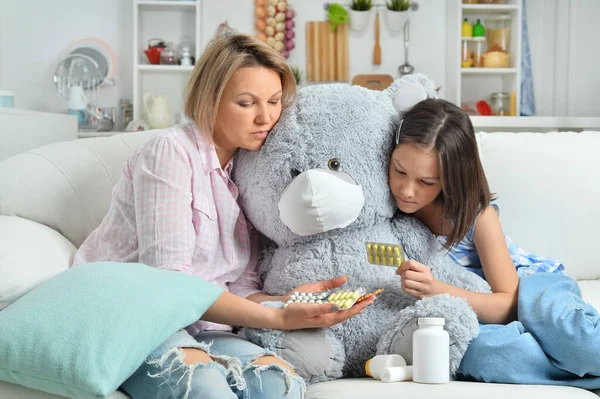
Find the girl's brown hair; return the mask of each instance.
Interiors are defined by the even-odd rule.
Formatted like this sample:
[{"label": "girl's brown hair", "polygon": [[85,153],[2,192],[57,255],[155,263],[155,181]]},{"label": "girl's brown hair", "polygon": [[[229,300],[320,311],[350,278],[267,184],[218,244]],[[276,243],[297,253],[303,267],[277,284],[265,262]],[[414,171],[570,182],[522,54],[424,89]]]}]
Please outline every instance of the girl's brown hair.
[{"label": "girl's brown hair", "polygon": [[462,109],[447,101],[439,99],[427,99],[420,102],[405,113],[395,144],[411,144],[426,149],[434,148],[437,152],[442,180],[442,190],[437,200],[442,204],[443,216],[453,219],[453,228],[444,246],[449,249],[462,240],[474,223],[480,211],[486,209],[494,197],[490,190],[479,156],[478,147],[471,119]]},{"label": "girl's brown hair", "polygon": [[217,109],[226,84],[238,69],[246,67],[263,67],[277,72],[281,78],[282,86],[282,105],[283,109],[289,106],[295,97],[296,89],[296,82],[292,70],[285,60],[277,51],[258,39],[249,35],[226,32],[215,35],[208,44],[196,64],[187,83],[185,90],[185,103],[184,108],[186,117],[196,123],[200,132],[209,142],[213,142],[213,132],[217,113]]}]

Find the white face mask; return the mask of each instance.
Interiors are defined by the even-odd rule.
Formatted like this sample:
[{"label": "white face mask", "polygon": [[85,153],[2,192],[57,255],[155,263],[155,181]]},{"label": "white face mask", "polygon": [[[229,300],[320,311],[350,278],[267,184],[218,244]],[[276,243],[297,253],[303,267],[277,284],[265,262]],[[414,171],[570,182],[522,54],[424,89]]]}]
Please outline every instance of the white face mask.
[{"label": "white face mask", "polygon": [[278,205],[281,220],[291,231],[300,236],[306,236],[326,232],[333,229],[346,227],[357,219],[364,205],[364,197],[362,189],[351,177],[344,173],[336,172],[324,169],[312,169],[302,173],[293,180],[284,191]]}]

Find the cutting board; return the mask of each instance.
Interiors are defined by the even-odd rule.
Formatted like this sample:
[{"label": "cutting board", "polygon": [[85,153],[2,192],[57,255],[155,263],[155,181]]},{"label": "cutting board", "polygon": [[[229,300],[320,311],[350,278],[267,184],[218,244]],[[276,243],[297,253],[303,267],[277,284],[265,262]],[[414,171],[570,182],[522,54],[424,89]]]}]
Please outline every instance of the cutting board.
[{"label": "cutting board", "polygon": [[353,85],[357,85],[368,88],[374,90],[383,90],[387,88],[394,80],[391,75],[379,74],[366,74],[364,75],[357,75],[353,78],[352,83]]},{"label": "cutting board", "polygon": [[306,25],[307,76],[308,82],[322,82],[341,81],[348,82],[349,78],[348,43],[348,24],[338,25],[334,32],[331,31],[331,24],[327,21],[309,21]]}]

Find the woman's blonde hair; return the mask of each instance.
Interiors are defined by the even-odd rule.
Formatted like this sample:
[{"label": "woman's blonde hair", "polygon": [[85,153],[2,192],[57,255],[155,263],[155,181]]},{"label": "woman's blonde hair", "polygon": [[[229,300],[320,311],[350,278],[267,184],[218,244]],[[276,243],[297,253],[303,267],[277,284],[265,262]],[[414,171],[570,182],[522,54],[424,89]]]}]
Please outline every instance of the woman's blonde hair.
[{"label": "woman's blonde hair", "polygon": [[186,117],[196,123],[200,132],[209,142],[213,142],[213,134],[217,111],[225,86],[238,69],[246,67],[263,67],[277,72],[281,78],[282,86],[282,105],[283,109],[289,106],[295,97],[296,91],[296,82],[292,70],[283,57],[275,50],[259,39],[245,34],[221,33],[212,38],[196,64],[187,83],[185,90],[185,113]]}]

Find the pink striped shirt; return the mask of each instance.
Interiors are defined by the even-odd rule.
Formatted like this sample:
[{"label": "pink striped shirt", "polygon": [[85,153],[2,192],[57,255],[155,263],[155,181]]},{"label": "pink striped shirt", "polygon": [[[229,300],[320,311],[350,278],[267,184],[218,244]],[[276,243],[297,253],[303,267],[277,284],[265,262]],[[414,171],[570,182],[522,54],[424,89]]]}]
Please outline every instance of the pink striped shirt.
[{"label": "pink striped shirt", "polygon": [[[73,264],[103,261],[138,262],[162,269],[179,271],[195,275],[216,284],[226,291],[245,297],[260,291],[261,285],[257,269],[258,241],[254,234],[249,234],[249,227],[237,202],[238,189],[230,179],[232,160],[222,170],[214,147],[201,138],[195,124],[170,127],[141,147],[128,159],[120,179],[114,187],[109,211],[98,228],[94,230],[77,251]],[[203,330],[231,330],[230,326],[199,321],[186,328],[192,336]]]}]

